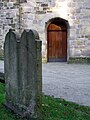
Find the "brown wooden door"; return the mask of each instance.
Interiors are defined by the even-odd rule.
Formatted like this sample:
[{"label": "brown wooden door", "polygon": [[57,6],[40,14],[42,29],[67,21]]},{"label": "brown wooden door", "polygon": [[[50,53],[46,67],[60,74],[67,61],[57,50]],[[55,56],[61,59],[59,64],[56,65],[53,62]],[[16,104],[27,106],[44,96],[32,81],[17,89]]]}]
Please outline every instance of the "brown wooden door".
[{"label": "brown wooden door", "polygon": [[47,37],[48,39],[48,61],[66,61],[67,59],[67,31],[65,26],[61,24],[60,26],[54,24],[50,24],[48,27]]}]

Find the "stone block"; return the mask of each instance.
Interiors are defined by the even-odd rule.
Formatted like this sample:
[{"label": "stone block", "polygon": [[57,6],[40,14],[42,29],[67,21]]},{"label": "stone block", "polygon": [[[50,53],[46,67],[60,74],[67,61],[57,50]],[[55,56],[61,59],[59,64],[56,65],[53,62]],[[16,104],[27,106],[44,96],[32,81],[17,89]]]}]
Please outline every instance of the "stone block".
[{"label": "stone block", "polygon": [[3,7],[3,3],[0,3],[0,8]]},{"label": "stone block", "polygon": [[26,0],[20,0],[20,3],[24,3],[28,1]]},{"label": "stone block", "polygon": [[8,2],[7,5],[7,7],[13,7],[13,2]]}]

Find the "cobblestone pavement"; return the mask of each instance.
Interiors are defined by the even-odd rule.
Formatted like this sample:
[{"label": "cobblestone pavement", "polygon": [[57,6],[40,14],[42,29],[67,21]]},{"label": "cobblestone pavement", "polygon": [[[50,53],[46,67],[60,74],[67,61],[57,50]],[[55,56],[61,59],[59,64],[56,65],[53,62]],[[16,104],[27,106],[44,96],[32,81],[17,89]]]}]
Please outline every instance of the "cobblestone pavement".
[{"label": "cobblestone pavement", "polygon": [[[66,100],[78,103],[83,105],[90,106],[90,65],[73,64],[69,64],[61,62],[55,62],[57,63],[52,62],[52,63],[43,64],[42,67],[42,72],[43,70],[42,74],[43,78],[42,84],[43,82],[43,89],[42,89],[44,94],[53,96],[57,98],[62,98]],[[4,72],[4,66],[3,61],[0,61],[0,71],[1,73]]]},{"label": "cobblestone pavement", "polygon": [[61,62],[55,63],[52,62],[52,63],[43,64],[43,92],[44,94],[53,96],[57,98],[62,98],[69,101],[75,102],[82,105],[89,106],[90,106],[90,65],[73,64],[69,64]]}]

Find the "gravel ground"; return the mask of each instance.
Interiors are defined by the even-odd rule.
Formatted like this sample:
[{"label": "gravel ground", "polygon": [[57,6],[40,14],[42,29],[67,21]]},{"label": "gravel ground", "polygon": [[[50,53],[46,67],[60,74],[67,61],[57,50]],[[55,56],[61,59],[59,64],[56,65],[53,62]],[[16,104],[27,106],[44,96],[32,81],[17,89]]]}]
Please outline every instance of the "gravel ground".
[{"label": "gravel ground", "polygon": [[43,74],[42,72],[43,80],[43,92],[44,94],[53,96],[57,98],[61,98],[69,101],[75,102],[82,105],[89,106],[90,106],[90,65],[83,64],[85,65],[77,64],[68,64],[63,62],[53,63],[54,62],[50,63],[44,64],[42,66]]}]

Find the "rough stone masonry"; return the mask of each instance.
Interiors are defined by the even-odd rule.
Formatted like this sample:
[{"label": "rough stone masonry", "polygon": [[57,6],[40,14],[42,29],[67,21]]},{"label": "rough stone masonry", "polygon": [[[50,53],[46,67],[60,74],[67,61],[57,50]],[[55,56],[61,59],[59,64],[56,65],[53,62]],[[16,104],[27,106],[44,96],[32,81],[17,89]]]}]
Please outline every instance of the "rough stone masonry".
[{"label": "rough stone masonry", "polygon": [[0,53],[2,58],[3,45],[4,41],[4,39],[6,34],[10,28],[17,30],[15,31],[20,31],[20,32],[27,28],[32,29],[32,28],[38,31],[40,35],[40,39],[42,40],[42,56],[46,61],[47,59],[47,48],[48,44],[47,37],[47,30],[48,26],[52,21],[53,19],[58,18],[65,20],[68,22],[67,29],[67,61],[69,61],[71,57],[72,58],[90,58],[90,1],[88,0],[13,0],[0,0]]},{"label": "rough stone masonry", "polygon": [[12,110],[17,114],[21,115],[21,117],[25,117],[29,119],[41,119],[41,115],[42,97],[42,72],[41,53],[41,42],[39,39],[38,33],[36,31],[28,30],[24,30],[24,31],[21,36],[21,39],[18,34],[11,30],[7,33],[7,34],[5,38],[4,55],[5,77],[6,95],[6,106]]}]

